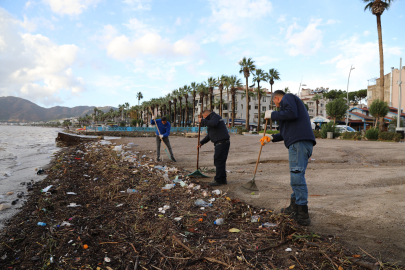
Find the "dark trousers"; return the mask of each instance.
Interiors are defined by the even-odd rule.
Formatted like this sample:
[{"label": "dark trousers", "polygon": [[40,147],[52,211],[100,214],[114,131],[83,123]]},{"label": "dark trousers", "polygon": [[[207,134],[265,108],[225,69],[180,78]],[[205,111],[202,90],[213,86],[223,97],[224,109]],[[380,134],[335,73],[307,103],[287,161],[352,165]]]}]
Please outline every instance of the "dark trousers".
[{"label": "dark trousers", "polygon": [[226,183],[227,181],[226,168],[226,161],[227,159],[230,146],[230,142],[228,140],[228,142],[215,145],[214,162],[214,164],[216,168],[216,175],[214,178],[215,181],[219,183]]},{"label": "dark trousers", "polygon": [[[171,157],[173,157],[173,154],[169,139],[168,137],[163,137],[163,141],[167,147],[169,151]],[[156,136],[157,152],[157,157],[159,160],[160,156],[160,152],[161,140],[159,136]]]}]

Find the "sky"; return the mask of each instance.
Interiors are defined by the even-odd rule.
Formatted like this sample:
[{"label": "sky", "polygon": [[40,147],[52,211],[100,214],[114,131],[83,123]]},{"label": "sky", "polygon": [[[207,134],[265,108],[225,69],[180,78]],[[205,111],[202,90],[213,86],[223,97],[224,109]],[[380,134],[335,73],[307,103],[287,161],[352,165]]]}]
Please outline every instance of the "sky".
[{"label": "sky", "polygon": [[[370,79],[379,77],[379,62],[376,17],[364,9],[365,4],[360,0],[342,0],[338,1],[320,0],[299,1],[295,0],[274,1],[264,0],[65,0],[0,0],[0,96],[15,96],[27,99],[43,107],[64,106],[116,106],[127,102],[131,105],[137,105],[136,92],[143,92],[144,101],[163,96],[182,86],[206,81],[209,76],[236,75],[245,82],[238,63],[244,57],[251,57],[257,67],[267,72],[273,67],[279,71],[281,80],[275,82],[273,90],[288,88],[296,94],[301,82],[308,88],[324,87],[346,90],[351,64],[356,68],[350,74],[349,92],[367,88]],[[389,73],[392,67],[399,68],[399,59],[404,55],[405,47],[405,1],[397,1],[382,16],[385,74]],[[263,81],[262,86],[270,88],[269,83]],[[248,84],[252,84],[251,76]]]}]

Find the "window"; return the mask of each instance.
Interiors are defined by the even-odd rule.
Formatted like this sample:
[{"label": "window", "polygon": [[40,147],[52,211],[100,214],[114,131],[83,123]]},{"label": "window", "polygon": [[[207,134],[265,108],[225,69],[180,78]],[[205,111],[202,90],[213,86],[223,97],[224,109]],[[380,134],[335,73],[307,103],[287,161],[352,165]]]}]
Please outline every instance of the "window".
[{"label": "window", "polygon": [[255,105],[255,110],[258,110],[258,105]]},{"label": "window", "polygon": [[323,107],[324,104],[322,103],[321,102],[320,107]]},{"label": "window", "polygon": [[255,95],[253,98],[253,101],[256,101],[257,99]]},{"label": "window", "polygon": [[236,93],[235,95],[235,101],[239,100],[238,99],[238,95]]},{"label": "window", "polygon": [[254,119],[258,119],[258,114],[254,114]]},{"label": "window", "polygon": [[262,98],[263,102],[267,102],[265,101],[267,100],[265,96]]},{"label": "window", "polygon": [[249,110],[251,110],[251,105],[249,105]]},{"label": "window", "polygon": [[321,109],[320,114],[323,114],[323,111]]},{"label": "window", "polygon": [[262,112],[265,112],[266,111],[266,107],[264,105],[262,108]]},{"label": "window", "polygon": [[243,104],[241,104],[241,108],[243,111]]},{"label": "window", "polygon": [[313,113],[313,110],[311,109],[308,111],[311,113]]},{"label": "window", "polygon": [[271,105],[269,105],[269,110],[271,110]]}]

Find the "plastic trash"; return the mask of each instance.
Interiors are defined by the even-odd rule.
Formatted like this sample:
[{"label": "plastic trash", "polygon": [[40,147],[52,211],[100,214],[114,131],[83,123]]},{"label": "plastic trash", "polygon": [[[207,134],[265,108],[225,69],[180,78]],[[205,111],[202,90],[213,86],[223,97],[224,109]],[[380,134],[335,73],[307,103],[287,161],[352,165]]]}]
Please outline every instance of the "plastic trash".
[{"label": "plastic trash", "polygon": [[194,187],[193,190],[198,190],[202,187],[199,185],[198,185]]},{"label": "plastic trash", "polygon": [[158,170],[163,170],[166,168],[164,167],[159,165],[154,167],[154,168]]},{"label": "plastic trash", "polygon": [[161,188],[164,190],[168,190],[172,189],[175,185],[176,184],[167,184],[163,187]]},{"label": "plastic trash", "polygon": [[69,203],[71,204],[67,205],[67,207],[77,207],[82,206],[75,203]]},{"label": "plastic trash", "polygon": [[168,205],[164,205],[163,207],[159,208],[158,209],[159,212],[164,214],[166,210],[170,209],[170,206]]},{"label": "plastic trash", "polygon": [[129,193],[136,193],[139,192],[135,189],[132,189],[128,188],[126,192]]},{"label": "plastic trash", "polygon": [[65,194],[70,195],[78,195],[76,193],[72,192],[68,192]]},{"label": "plastic trash", "polygon": [[215,195],[220,195],[221,193],[221,191],[217,189],[218,190],[214,190],[211,192]]},{"label": "plastic trash", "polygon": [[290,252],[293,250],[291,248],[287,248],[286,250],[285,248],[285,251]]},{"label": "plastic trash", "polygon": [[59,226],[69,226],[67,227],[74,225],[66,221],[63,221],[61,225]]},{"label": "plastic trash", "polygon": [[115,146],[113,149],[113,150],[118,152],[122,151],[122,145],[118,145],[120,146]]},{"label": "plastic trash", "polygon": [[42,222],[38,222],[37,225],[40,226],[46,226],[46,223]]},{"label": "plastic trash", "polygon": [[214,202],[215,200],[215,198],[212,198],[207,201]]},{"label": "plastic trash", "polygon": [[278,225],[275,223],[271,223],[267,222],[263,224],[262,225],[262,226],[267,228],[271,227],[275,227]]},{"label": "plastic trash", "polygon": [[183,187],[187,186],[187,184],[185,182],[181,181],[178,183]]},{"label": "plastic trash", "polygon": [[220,218],[214,221],[215,226],[216,225],[220,225],[224,223],[224,219],[222,218]]},{"label": "plastic trash", "polygon": [[170,181],[167,171],[163,176],[164,180],[169,181]]},{"label": "plastic trash", "polygon": [[181,217],[177,217],[173,219],[176,221],[179,221],[183,218]]},{"label": "plastic trash", "polygon": [[49,190],[53,185],[50,185],[45,188],[40,191],[42,192],[48,192]]},{"label": "plastic trash", "polygon": [[210,203],[208,203],[201,199],[197,199],[195,203],[195,205],[200,206],[206,207],[210,207],[213,205]]},{"label": "plastic trash", "polygon": [[255,223],[260,221],[260,217],[261,216],[255,215],[251,217],[251,222]]}]

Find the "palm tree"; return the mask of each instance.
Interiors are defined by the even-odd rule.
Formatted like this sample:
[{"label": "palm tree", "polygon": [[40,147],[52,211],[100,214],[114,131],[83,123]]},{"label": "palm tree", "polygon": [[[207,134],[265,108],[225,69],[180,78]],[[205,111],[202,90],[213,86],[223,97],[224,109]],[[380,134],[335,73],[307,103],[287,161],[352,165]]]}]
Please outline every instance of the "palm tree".
[{"label": "palm tree", "polygon": [[[222,74],[221,79],[224,87],[225,87],[227,94],[227,101],[226,99],[227,106],[228,104],[230,99],[229,98],[229,85],[230,87],[229,80],[229,76],[223,75]],[[228,111],[227,118],[227,123],[229,126],[229,107],[228,105],[227,107]],[[223,80],[222,78],[223,76]]]},{"label": "palm tree", "polygon": [[285,93],[291,93],[289,89],[289,87],[285,87],[284,90]]},{"label": "palm tree", "polygon": [[177,114],[176,107],[178,95],[178,90],[173,90],[172,93],[172,98],[174,106],[174,113],[173,122],[175,127],[177,127],[176,122]]},{"label": "palm tree", "polygon": [[186,85],[183,88],[183,95],[185,99],[185,118],[184,127],[188,126],[187,125],[188,117],[188,108],[189,108],[188,104],[188,100],[191,89],[191,87]]},{"label": "palm tree", "polygon": [[253,79],[253,82],[257,82],[258,86],[257,90],[258,106],[258,121],[257,130],[259,133],[260,129],[261,111],[261,97],[262,91],[260,87],[260,81],[266,81],[267,77],[266,75],[268,75],[261,69],[256,69]]},{"label": "palm tree", "polygon": [[204,83],[202,83],[198,85],[199,94],[200,96],[201,108],[200,112],[202,113],[204,110],[204,98],[206,95],[207,91],[206,87]]},{"label": "palm tree", "polygon": [[[245,78],[246,78],[246,96],[249,96],[248,91],[249,93],[248,86],[248,79],[250,75],[250,73],[254,71],[256,68],[254,64],[254,61],[250,58],[246,59],[246,57],[244,57],[240,62],[239,60],[240,69],[239,73],[243,73]],[[249,98],[247,98],[246,101],[246,120],[245,129],[248,130],[249,130]]]},{"label": "palm tree", "polygon": [[196,102],[195,102],[197,91],[198,84],[194,82],[192,82],[191,85],[191,93],[193,97],[193,118],[192,116],[193,120],[193,128],[195,125],[195,108]]},{"label": "palm tree", "polygon": [[[274,83],[274,80],[280,80],[280,75],[277,69],[271,68],[267,74],[267,83],[268,81],[271,87],[271,96],[270,105],[270,109],[273,110],[273,92],[272,87]],[[272,120],[270,120],[270,130],[272,130]]]},{"label": "palm tree", "polygon": [[215,78],[211,77],[210,76],[207,80],[208,88],[209,92],[210,106],[210,110],[213,110],[213,104],[212,106],[213,98],[213,93],[214,87],[218,86],[217,85],[217,82]]},{"label": "palm tree", "polygon": [[223,92],[224,84],[226,84],[226,82],[227,76],[223,75],[222,76],[218,78],[217,82],[218,84],[218,88],[220,92],[220,101],[219,110],[219,114],[223,119]]},{"label": "palm tree", "polygon": [[319,100],[323,99],[322,98],[322,96],[318,94],[317,94],[311,99],[314,100],[316,103],[316,116],[318,116],[318,108]]},{"label": "palm tree", "polygon": [[182,125],[183,113],[182,100],[184,95],[184,91],[182,87],[178,87],[180,88],[177,91],[177,96],[179,103],[179,122],[178,126],[181,127]]},{"label": "palm tree", "polygon": [[169,108],[169,113],[170,121],[174,122],[172,120],[172,98],[171,94],[168,94],[167,96]]},{"label": "palm tree", "polygon": [[136,95],[137,100],[138,98],[138,107],[139,105],[140,99],[143,99],[143,96],[141,92],[137,92]]},{"label": "palm tree", "polygon": [[388,10],[391,4],[394,0],[363,0],[363,2],[368,3],[365,7],[364,10],[369,10],[373,13],[372,14],[376,16],[377,22],[378,39],[379,45],[380,70],[380,82],[379,80],[380,86],[380,100],[384,100],[384,70],[383,47],[382,39],[381,20],[381,16],[385,10]]},{"label": "palm tree", "polygon": [[235,76],[229,76],[228,78],[229,86],[231,91],[232,99],[232,127],[234,127],[235,117],[235,99],[236,93],[238,88],[242,86],[241,81],[241,79],[237,79],[237,77]]}]

